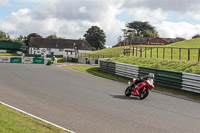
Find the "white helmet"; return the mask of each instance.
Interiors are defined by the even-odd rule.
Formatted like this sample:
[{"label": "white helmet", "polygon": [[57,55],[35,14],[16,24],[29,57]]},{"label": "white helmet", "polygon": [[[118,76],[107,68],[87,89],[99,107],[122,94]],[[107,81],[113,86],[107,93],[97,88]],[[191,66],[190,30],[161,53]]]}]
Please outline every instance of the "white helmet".
[{"label": "white helmet", "polygon": [[154,74],[153,73],[149,73],[147,77],[153,79],[154,79]]}]

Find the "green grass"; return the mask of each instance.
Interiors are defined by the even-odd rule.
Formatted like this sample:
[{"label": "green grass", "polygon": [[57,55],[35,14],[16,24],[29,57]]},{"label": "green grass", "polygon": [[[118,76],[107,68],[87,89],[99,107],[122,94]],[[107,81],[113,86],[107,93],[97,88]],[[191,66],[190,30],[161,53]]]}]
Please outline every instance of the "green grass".
[{"label": "green grass", "polygon": [[[196,38],[196,39],[187,40],[171,44],[167,45],[141,45],[143,46],[138,45],[130,46],[125,46],[130,48],[135,47],[142,47],[143,49],[142,55],[143,59],[145,56],[145,52],[144,47],[147,47],[146,52],[146,58],[151,59],[151,51],[149,47],[153,47],[152,52],[152,58],[157,58],[157,48],[154,47],[165,47],[165,53],[164,58],[167,59],[171,59],[171,48],[169,47],[173,47],[173,52],[172,57],[173,55],[173,60],[179,60],[179,49],[177,48],[200,48],[200,38]],[[93,58],[93,53],[94,55],[105,55],[105,57],[120,57],[124,54],[123,53],[124,46],[120,46],[122,47],[117,47],[111,48],[95,51],[88,53],[89,54],[91,54],[90,57],[91,58]],[[198,61],[198,50],[196,49],[191,49],[190,52],[190,61]],[[187,61],[188,59],[188,50],[186,49],[182,49],[181,52],[181,60],[183,60]],[[159,59],[163,59],[163,50],[164,49],[160,48],[158,50],[158,57]],[[137,53],[137,57],[140,57],[140,51],[138,48]],[[94,59],[98,58],[98,56],[95,56]],[[134,56],[136,57],[136,52],[135,52]],[[133,51],[131,48],[131,52]],[[88,57],[89,57],[88,55],[85,56]],[[136,49],[134,50],[136,51]],[[99,56],[101,57],[103,56]]]},{"label": "green grass", "polygon": [[20,55],[12,53],[0,53],[0,56],[20,56]]},{"label": "green grass", "polygon": [[[85,65],[75,66],[75,65],[73,66],[65,66],[65,67],[73,69],[84,72],[90,74],[101,77],[112,80],[123,82],[128,83],[126,82],[133,80],[128,78],[123,77],[113,74],[107,73],[100,71],[100,70],[99,66],[95,66]],[[196,100],[200,100],[200,95],[198,94],[193,93],[180,90],[176,90],[172,89],[159,86],[158,87],[156,84],[155,89],[160,91],[167,92],[174,94],[188,97]]]},{"label": "green grass", "polygon": [[43,122],[39,120],[24,114],[20,112],[14,110],[8,107],[1,104],[0,105],[0,132],[3,133],[67,133],[67,132],[63,130],[46,123]]},{"label": "green grass", "polygon": [[200,74],[200,61],[199,63],[197,62],[178,61],[169,60],[155,59],[151,59],[138,58],[130,56],[126,57],[121,57],[119,58],[115,57],[108,60],[108,61],[117,62],[128,64],[136,65],[140,66],[156,68],[161,69],[169,70],[173,71],[177,71],[191,73]]},{"label": "green grass", "polygon": [[84,72],[97,76],[102,77],[108,79],[119,81],[126,82],[128,82],[128,79],[126,78],[115,75],[108,73],[102,72],[101,73],[100,68],[99,66],[85,65],[73,65],[71,66],[65,66],[65,67],[74,69],[80,71]]}]

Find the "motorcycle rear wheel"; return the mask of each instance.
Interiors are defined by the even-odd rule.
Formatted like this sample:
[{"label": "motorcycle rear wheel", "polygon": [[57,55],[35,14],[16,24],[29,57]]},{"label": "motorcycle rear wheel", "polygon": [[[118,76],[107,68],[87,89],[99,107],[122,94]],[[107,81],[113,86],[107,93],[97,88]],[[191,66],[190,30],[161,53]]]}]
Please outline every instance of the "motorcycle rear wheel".
[{"label": "motorcycle rear wheel", "polygon": [[149,94],[149,90],[147,88],[146,91],[142,91],[144,90],[144,86],[140,91],[139,99],[142,100],[146,98]]},{"label": "motorcycle rear wheel", "polygon": [[131,94],[131,87],[130,86],[126,88],[125,92],[125,96],[129,97]]}]

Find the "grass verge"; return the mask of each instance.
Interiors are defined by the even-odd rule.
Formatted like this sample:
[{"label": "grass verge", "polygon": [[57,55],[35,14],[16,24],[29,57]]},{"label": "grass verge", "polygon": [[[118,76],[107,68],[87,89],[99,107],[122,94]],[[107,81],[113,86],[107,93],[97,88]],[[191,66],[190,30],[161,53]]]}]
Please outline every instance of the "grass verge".
[{"label": "grass verge", "polygon": [[123,57],[114,57],[109,59],[109,61],[115,62],[119,62],[122,63],[135,65],[140,66],[155,68],[169,70],[174,71],[185,72],[189,73],[200,74],[200,62],[196,62],[178,61],[172,60],[154,59],[150,59],[140,58],[129,56],[125,56]]},{"label": "grass verge", "polygon": [[39,120],[24,114],[8,107],[4,105],[0,104],[0,132],[3,133],[70,133],[68,132],[63,130],[53,126],[53,125],[48,124],[43,122]]},{"label": "grass verge", "polygon": [[[131,79],[123,77],[113,74],[107,73],[100,71],[100,67],[98,66],[85,65],[81,65],[77,66],[73,65],[71,66],[65,66],[65,67],[80,71],[84,72],[97,76],[112,80],[123,82],[127,83],[127,82],[131,80]],[[200,101],[200,95],[195,93],[188,92],[181,90],[177,90],[169,88],[161,87],[163,86],[158,86],[156,85],[155,89],[161,91],[170,93],[178,95],[183,96],[196,100]]]},{"label": "grass verge", "polygon": [[12,53],[0,53],[0,56],[20,56],[20,55]]}]

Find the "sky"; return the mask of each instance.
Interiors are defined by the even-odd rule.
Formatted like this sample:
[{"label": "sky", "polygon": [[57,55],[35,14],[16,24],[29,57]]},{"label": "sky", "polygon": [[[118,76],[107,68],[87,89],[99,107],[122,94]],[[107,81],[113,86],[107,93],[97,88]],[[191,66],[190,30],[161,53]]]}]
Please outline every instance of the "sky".
[{"label": "sky", "polygon": [[64,37],[67,39],[76,39],[83,38],[83,36],[91,26],[98,26],[106,33],[106,46],[110,47],[116,44],[119,36],[123,36],[122,28],[123,30],[127,22],[140,21],[147,21],[156,28],[160,37],[167,38],[172,38],[181,37],[187,39],[191,39],[193,35],[200,34],[200,4],[199,0],[108,0],[40,0],[0,0],[0,30],[1,30],[7,33],[14,39],[21,35],[26,36],[31,33],[37,33],[45,37],[54,34],[60,37]]}]

